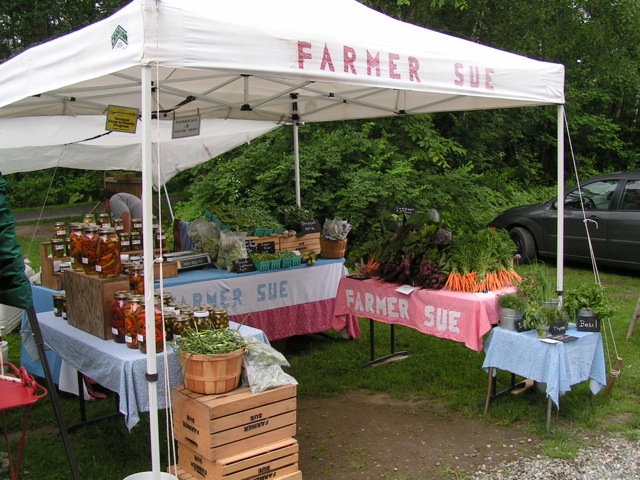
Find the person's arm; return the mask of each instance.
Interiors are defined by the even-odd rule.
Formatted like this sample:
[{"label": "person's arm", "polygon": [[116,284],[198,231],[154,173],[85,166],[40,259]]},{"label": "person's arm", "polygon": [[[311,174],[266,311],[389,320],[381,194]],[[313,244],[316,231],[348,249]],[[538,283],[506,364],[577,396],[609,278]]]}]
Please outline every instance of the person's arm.
[{"label": "person's arm", "polygon": [[131,232],[132,223],[131,222],[131,216],[130,212],[124,212],[120,217],[122,221],[124,229],[124,232],[129,233]]}]

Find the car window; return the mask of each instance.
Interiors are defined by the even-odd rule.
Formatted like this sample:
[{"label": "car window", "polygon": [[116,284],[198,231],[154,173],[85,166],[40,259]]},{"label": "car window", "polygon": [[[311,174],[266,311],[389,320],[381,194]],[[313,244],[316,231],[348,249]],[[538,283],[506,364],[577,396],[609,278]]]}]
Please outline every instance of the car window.
[{"label": "car window", "polygon": [[640,180],[629,180],[626,184],[622,195],[622,199],[620,207],[621,210],[640,210]]},{"label": "car window", "polygon": [[[598,181],[586,184],[582,186],[582,196],[585,210],[607,210],[609,207],[618,182],[618,180],[608,180],[604,181]],[[565,209],[581,209],[580,194],[580,190],[576,189],[567,194],[565,198]]]}]

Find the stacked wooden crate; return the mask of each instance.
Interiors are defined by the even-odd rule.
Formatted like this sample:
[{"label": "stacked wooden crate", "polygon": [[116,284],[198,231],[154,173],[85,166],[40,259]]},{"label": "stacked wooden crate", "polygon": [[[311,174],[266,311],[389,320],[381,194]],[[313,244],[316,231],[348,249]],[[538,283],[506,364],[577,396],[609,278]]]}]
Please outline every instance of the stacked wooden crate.
[{"label": "stacked wooden crate", "polygon": [[181,386],[173,389],[174,432],[178,447],[178,459],[177,472],[179,480],[247,480],[270,479],[299,480],[303,478],[298,466],[298,444],[294,437],[296,430],[296,385],[287,385],[253,394],[249,387],[241,387],[225,394],[207,395],[195,393]]}]

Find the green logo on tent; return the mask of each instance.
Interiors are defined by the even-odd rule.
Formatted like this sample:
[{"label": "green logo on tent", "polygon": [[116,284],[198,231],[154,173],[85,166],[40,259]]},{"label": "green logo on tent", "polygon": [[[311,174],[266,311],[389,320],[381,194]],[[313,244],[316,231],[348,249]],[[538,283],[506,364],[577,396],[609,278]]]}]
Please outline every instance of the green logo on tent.
[{"label": "green logo on tent", "polygon": [[119,24],[112,34],[111,39],[112,49],[121,44],[128,45],[128,36],[126,30],[122,27]]}]

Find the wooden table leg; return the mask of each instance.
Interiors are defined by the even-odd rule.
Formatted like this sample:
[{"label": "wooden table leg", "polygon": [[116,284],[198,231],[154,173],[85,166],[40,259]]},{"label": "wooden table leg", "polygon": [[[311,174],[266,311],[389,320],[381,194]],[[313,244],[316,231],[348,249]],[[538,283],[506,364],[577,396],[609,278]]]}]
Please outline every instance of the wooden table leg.
[{"label": "wooden table leg", "polygon": [[637,303],[636,308],[631,321],[630,324],[626,338],[630,339],[633,335],[638,318],[640,315],[640,298],[639,298]]},{"label": "wooden table leg", "polygon": [[493,394],[493,377],[494,369],[493,367],[489,367],[488,374],[488,380],[487,395],[486,399],[484,412],[485,414],[487,413],[491,398]]},{"label": "wooden table leg", "polygon": [[548,433],[550,431],[551,423],[552,410],[553,406],[553,402],[551,396],[548,396],[547,414],[546,425],[546,429]]}]

